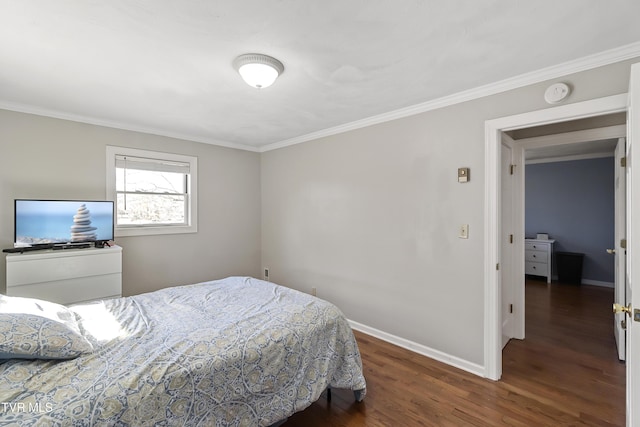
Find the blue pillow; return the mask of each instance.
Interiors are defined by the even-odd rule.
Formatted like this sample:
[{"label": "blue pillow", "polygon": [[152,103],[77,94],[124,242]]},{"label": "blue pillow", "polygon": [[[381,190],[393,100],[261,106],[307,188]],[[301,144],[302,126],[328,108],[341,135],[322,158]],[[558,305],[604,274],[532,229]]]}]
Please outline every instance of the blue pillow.
[{"label": "blue pillow", "polygon": [[93,350],[92,345],[81,333],[74,313],[64,306],[46,301],[29,298],[0,296],[0,359],[18,358],[23,359],[70,359]]}]

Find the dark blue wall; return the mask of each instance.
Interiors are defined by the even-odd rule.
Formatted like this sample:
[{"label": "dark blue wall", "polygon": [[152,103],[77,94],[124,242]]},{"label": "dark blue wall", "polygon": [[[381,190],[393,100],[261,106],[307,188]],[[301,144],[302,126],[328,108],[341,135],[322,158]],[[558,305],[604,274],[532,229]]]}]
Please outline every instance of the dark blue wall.
[{"label": "dark blue wall", "polygon": [[606,253],[606,248],[614,248],[614,157],[606,158],[534,164],[527,165],[525,171],[526,196],[525,201],[525,236],[535,238],[536,233],[548,233],[550,238],[557,239],[553,250],[584,253],[583,279],[614,283],[614,257]]}]

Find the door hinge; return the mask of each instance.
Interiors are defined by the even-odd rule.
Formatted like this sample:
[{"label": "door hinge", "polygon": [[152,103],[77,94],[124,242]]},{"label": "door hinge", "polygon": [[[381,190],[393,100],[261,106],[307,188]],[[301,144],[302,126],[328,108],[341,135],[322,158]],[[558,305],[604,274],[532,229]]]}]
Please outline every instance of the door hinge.
[{"label": "door hinge", "polygon": [[509,304],[509,313],[513,313],[513,304]]},{"label": "door hinge", "polygon": [[499,263],[497,263],[496,266],[496,270],[499,270]]},{"label": "door hinge", "polygon": [[514,173],[515,168],[516,166],[515,164],[511,164],[510,167],[510,175],[513,175]]},{"label": "door hinge", "polygon": [[509,237],[509,243],[513,244],[513,234],[510,234]]},{"label": "door hinge", "polygon": [[627,247],[627,240],[625,239],[621,239],[620,242],[620,247],[624,249],[628,248]]},{"label": "door hinge", "polygon": [[627,159],[626,157],[622,157],[620,160],[620,166],[624,168],[627,166]]}]

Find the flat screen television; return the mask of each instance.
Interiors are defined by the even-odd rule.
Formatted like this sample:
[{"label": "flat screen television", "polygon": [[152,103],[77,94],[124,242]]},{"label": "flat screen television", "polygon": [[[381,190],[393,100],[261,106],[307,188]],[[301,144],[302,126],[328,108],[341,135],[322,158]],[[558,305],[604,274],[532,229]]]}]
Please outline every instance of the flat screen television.
[{"label": "flat screen television", "polygon": [[64,200],[37,200],[15,199],[14,246],[30,246],[57,244],[96,242],[105,242],[114,239],[114,203],[110,201]]}]

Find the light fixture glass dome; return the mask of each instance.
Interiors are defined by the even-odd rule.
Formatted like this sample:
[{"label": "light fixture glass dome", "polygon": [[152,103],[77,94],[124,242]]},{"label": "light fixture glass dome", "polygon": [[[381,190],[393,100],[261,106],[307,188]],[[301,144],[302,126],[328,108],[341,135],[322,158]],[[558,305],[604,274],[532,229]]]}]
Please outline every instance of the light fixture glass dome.
[{"label": "light fixture glass dome", "polygon": [[258,88],[265,88],[273,84],[279,75],[284,71],[284,67],[282,63],[276,59],[266,55],[258,54],[245,54],[236,58],[234,62],[234,66],[245,82],[251,86]]}]

